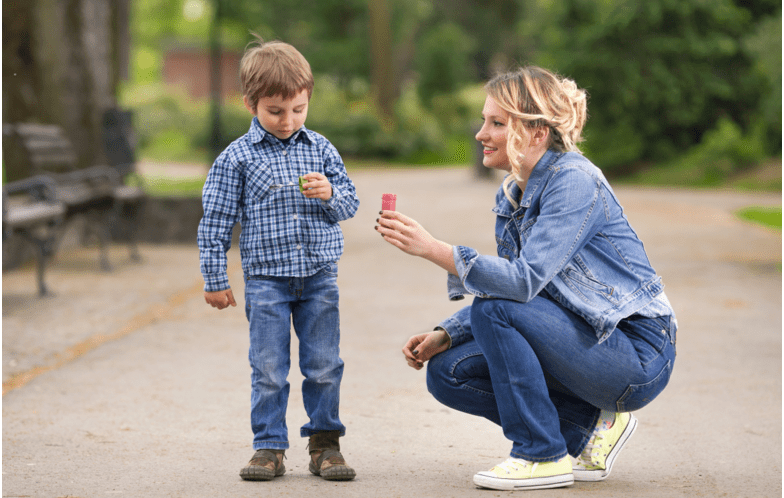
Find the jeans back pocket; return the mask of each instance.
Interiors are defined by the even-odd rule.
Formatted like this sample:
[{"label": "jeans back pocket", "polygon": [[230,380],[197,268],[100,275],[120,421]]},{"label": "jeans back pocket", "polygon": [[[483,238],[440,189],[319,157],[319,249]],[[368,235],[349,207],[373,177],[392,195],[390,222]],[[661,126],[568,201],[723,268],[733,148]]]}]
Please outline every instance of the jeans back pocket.
[{"label": "jeans back pocket", "polygon": [[647,405],[661,393],[667,385],[671,375],[673,362],[669,359],[656,377],[652,380],[643,384],[631,384],[616,403],[618,412],[627,412],[637,410]]}]

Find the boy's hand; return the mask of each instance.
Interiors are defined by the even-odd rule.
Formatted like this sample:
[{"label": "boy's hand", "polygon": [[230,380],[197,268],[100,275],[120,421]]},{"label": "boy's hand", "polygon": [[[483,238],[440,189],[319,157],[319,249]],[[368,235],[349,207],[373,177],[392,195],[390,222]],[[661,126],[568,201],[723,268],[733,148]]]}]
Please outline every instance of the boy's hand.
[{"label": "boy's hand", "polygon": [[211,306],[220,310],[226,308],[230,305],[236,307],[236,302],[231,289],[221,290],[222,291],[208,292],[204,292],[205,301]]},{"label": "boy's hand", "polygon": [[303,185],[303,195],[308,198],[317,198],[326,201],[330,199],[333,193],[331,184],[325,175],[316,172],[305,174],[302,178],[308,182]]}]

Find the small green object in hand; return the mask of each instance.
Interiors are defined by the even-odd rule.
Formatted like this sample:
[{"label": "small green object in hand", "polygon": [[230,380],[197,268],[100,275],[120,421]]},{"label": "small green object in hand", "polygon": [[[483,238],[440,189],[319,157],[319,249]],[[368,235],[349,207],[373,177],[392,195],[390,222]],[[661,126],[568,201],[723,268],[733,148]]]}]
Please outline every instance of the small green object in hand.
[{"label": "small green object in hand", "polygon": [[304,192],[304,186],[308,181],[302,177],[300,176],[298,180],[299,184],[299,188],[301,192]]}]

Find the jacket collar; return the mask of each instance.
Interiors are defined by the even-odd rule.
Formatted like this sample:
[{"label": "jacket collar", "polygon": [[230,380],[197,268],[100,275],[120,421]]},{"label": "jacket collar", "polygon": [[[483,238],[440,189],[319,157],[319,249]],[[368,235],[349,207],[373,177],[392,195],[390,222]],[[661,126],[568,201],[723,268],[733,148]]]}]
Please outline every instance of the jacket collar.
[{"label": "jacket collar", "polygon": [[[531,204],[534,197],[539,191],[542,184],[545,180],[549,169],[564,153],[548,149],[534,167],[527,181],[525,190],[522,196],[522,200],[519,207],[515,208],[502,192],[498,203],[492,211],[501,216],[511,217],[518,209],[527,209]],[[513,181],[508,190],[514,199],[520,198],[521,190],[517,183]]]}]

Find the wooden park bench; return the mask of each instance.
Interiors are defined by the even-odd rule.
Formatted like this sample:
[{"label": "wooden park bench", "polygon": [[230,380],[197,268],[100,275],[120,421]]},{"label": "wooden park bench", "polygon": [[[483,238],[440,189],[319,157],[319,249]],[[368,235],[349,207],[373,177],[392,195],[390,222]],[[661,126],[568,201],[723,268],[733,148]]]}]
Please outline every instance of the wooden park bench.
[{"label": "wooden park bench", "polygon": [[[83,243],[90,234],[97,236],[100,252],[101,267],[108,271],[111,267],[108,256],[108,245],[111,227],[120,222],[124,209],[129,205],[138,205],[144,198],[143,189],[136,187],[129,187],[123,184],[123,178],[119,171],[107,165],[93,166],[81,169],[76,168],[77,158],[72,146],[62,129],[58,125],[28,124],[4,125],[3,133],[11,138],[33,176],[47,178],[55,200],[65,206],[64,225],[76,219],[84,219]],[[129,241],[132,259],[139,259],[135,238]]]},{"label": "wooden park bench", "polygon": [[36,176],[3,185],[2,194],[2,238],[4,243],[10,238],[17,235],[34,245],[37,264],[37,281],[39,296],[49,295],[44,276],[47,261],[54,251],[59,230],[66,213],[66,206],[56,199],[53,180],[45,176]]}]

